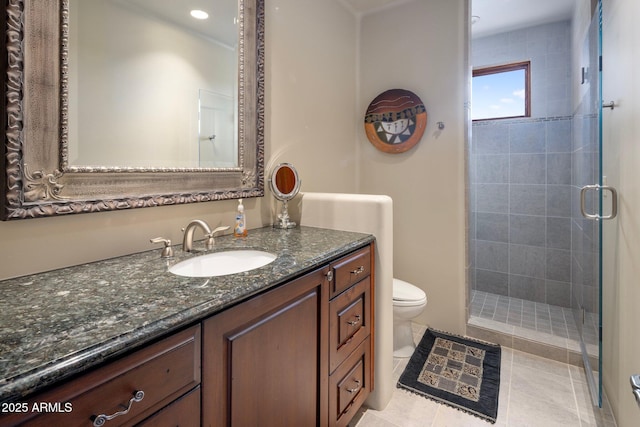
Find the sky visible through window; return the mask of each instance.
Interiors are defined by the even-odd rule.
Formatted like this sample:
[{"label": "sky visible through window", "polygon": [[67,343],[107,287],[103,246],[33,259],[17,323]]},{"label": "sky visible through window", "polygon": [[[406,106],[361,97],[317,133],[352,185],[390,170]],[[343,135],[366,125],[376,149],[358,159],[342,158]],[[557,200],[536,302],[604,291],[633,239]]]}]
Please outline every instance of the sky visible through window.
[{"label": "sky visible through window", "polygon": [[525,69],[518,70],[508,71],[478,76],[474,76],[472,82],[472,120],[496,118],[525,116]]}]

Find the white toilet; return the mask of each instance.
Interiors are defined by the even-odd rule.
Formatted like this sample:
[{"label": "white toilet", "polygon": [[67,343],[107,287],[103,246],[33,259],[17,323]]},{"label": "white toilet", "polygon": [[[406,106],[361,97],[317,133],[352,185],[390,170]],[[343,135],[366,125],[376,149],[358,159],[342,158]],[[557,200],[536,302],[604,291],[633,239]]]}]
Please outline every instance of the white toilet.
[{"label": "white toilet", "polygon": [[415,346],[411,324],[411,320],[422,313],[427,304],[427,298],[425,292],[416,286],[402,280],[393,278],[393,325],[394,357],[406,358],[411,356],[415,350]]}]

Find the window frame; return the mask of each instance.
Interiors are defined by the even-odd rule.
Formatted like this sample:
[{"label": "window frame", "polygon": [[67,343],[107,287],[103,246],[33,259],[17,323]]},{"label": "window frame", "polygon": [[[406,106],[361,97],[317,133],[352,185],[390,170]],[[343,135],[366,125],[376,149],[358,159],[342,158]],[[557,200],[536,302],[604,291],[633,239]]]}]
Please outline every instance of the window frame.
[{"label": "window frame", "polygon": [[[525,111],[524,115],[499,117],[476,119],[472,119],[473,122],[480,121],[498,120],[531,117],[531,61],[522,61],[500,65],[474,68],[472,71],[472,79],[478,76],[483,76],[521,70],[525,70]],[[473,107],[473,99],[472,101],[472,109]]]}]

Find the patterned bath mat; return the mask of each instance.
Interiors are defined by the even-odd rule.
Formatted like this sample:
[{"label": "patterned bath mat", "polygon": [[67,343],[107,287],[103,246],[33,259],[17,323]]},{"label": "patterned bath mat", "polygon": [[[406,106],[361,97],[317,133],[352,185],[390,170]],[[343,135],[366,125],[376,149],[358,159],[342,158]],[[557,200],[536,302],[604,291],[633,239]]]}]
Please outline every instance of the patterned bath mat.
[{"label": "patterned bath mat", "polygon": [[477,416],[494,424],[497,416],[500,373],[501,349],[499,345],[491,344],[457,336],[434,330],[428,328],[421,340],[399,380],[398,387],[402,388]]}]

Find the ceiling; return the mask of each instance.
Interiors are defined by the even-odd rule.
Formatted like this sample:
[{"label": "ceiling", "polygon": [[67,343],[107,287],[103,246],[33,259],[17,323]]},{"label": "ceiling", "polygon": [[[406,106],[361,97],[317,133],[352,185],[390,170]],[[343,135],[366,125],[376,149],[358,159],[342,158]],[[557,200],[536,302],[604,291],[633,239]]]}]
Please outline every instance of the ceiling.
[{"label": "ceiling", "polygon": [[[472,0],[472,15],[481,17],[472,27],[472,36],[476,38],[498,33],[541,24],[571,19],[572,14],[576,0]],[[411,0],[341,0],[356,13],[364,14],[373,12],[404,3]]]},{"label": "ceiling", "polygon": [[[237,35],[238,29],[234,20],[237,16],[238,9],[236,0],[191,0],[187,2],[172,0],[112,0],[144,12],[178,26],[200,34],[232,48],[237,45]],[[190,9],[199,9],[209,13],[209,18],[201,21],[190,17]]]},{"label": "ceiling", "polygon": [[[472,15],[480,17],[478,21],[472,25],[472,37],[476,38],[498,33],[556,21],[571,19],[574,6],[578,0],[471,0]],[[233,19],[238,12],[235,0],[191,0],[187,2],[180,2],[173,0],[112,0],[136,6],[183,27],[196,31],[229,46],[235,46],[237,29]],[[357,14],[366,14],[382,10],[412,1],[435,1],[433,0],[339,0]],[[195,21],[188,15],[189,9],[197,7],[210,12],[210,19],[206,21]]]},{"label": "ceiling", "polygon": [[571,19],[576,0],[472,0],[472,15],[480,17],[478,21],[472,25],[472,36],[476,38],[507,31],[553,22]]},{"label": "ceiling", "polygon": [[[476,38],[546,23],[571,19],[576,0],[471,0],[471,14],[480,17],[471,28],[472,37]],[[233,20],[237,13],[236,0],[192,0],[188,2],[171,0],[112,0],[138,7],[175,24],[198,32],[229,46],[235,46],[237,29]],[[365,14],[379,11],[413,1],[428,1],[426,0],[339,0],[356,14]],[[189,16],[189,9],[196,7],[208,11],[211,19],[198,22]]]}]

